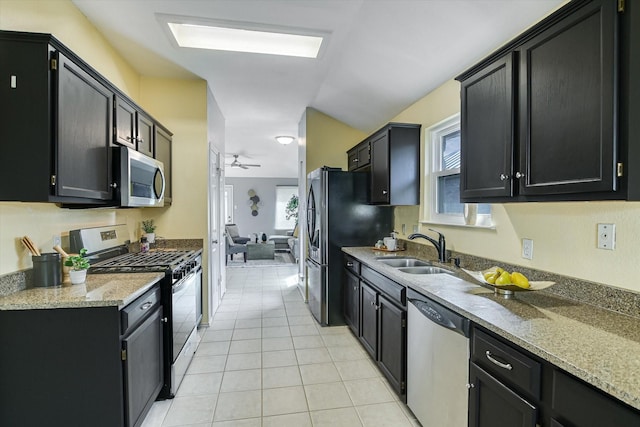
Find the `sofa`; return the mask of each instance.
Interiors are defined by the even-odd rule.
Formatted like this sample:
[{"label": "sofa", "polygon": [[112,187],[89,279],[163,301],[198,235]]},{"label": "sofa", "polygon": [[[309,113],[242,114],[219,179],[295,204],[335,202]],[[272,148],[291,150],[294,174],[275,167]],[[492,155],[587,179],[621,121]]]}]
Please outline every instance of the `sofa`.
[{"label": "sofa", "polygon": [[275,250],[285,251],[289,251],[293,255],[297,262],[299,257],[298,248],[299,244],[298,233],[298,227],[297,224],[294,230],[286,232],[286,235],[272,235],[268,237],[268,241],[273,241],[275,245]]},{"label": "sofa", "polygon": [[292,254],[295,259],[296,263],[299,261],[299,240],[298,236],[294,237],[293,236],[288,239],[287,243],[289,248],[290,253]]}]

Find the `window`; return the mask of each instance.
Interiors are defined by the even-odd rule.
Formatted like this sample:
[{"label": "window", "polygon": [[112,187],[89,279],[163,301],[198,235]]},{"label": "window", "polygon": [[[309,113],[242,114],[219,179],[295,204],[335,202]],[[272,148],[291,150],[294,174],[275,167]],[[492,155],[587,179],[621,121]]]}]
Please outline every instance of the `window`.
[{"label": "window", "polygon": [[297,203],[298,193],[298,186],[276,186],[275,228],[277,230],[290,230],[294,229],[297,219],[297,211],[287,219],[287,206],[292,198],[295,197]]},{"label": "window", "polygon": [[234,216],[233,193],[233,185],[224,185],[224,207],[225,223],[228,224],[234,223]]},{"label": "window", "polygon": [[[427,211],[429,216],[428,221],[449,224],[464,224],[464,204],[460,202],[460,144],[461,140],[460,125],[460,116],[457,114],[427,129],[425,137],[429,148],[424,151],[427,155],[431,154],[431,161],[426,160],[425,164],[430,165],[429,176],[431,184],[430,189],[425,199],[425,205],[429,207]],[[476,225],[491,225],[490,204],[479,204],[477,208],[477,218]]]}]

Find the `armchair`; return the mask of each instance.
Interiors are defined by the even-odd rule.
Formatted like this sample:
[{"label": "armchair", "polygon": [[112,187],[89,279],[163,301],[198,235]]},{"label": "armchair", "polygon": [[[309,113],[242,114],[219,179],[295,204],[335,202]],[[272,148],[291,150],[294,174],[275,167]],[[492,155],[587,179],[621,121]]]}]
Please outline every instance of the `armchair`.
[{"label": "armchair", "polygon": [[251,239],[248,237],[240,237],[239,235],[238,226],[235,224],[226,224],[225,227],[226,234],[231,236],[233,242],[236,243],[241,244],[245,244]]},{"label": "armchair", "polygon": [[235,243],[229,233],[226,233],[226,248],[225,265],[227,265],[229,257],[233,258],[233,254],[239,253],[243,254],[245,264],[247,260],[247,247],[246,243],[241,244],[239,243]]}]

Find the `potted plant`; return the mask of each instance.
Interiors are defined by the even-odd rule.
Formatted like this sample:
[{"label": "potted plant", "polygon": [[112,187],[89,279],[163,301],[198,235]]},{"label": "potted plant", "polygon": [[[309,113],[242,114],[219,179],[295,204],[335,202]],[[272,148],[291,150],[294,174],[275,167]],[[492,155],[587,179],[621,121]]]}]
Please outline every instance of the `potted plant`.
[{"label": "potted plant", "polygon": [[145,235],[147,238],[147,242],[150,243],[154,243],[155,241],[155,233],[156,225],[155,227],[153,218],[148,220],[143,220],[142,223],[142,228],[145,233]]},{"label": "potted plant", "polygon": [[285,208],[285,213],[287,221],[288,220],[292,218],[294,218],[297,225],[298,219],[298,205],[299,199],[297,195],[292,195],[287,204]]},{"label": "potted plant", "polygon": [[66,258],[64,265],[72,268],[69,272],[70,279],[72,284],[83,284],[86,280],[87,269],[91,266],[88,260],[85,256],[87,252],[87,248],[81,248],[79,255],[73,255]]}]

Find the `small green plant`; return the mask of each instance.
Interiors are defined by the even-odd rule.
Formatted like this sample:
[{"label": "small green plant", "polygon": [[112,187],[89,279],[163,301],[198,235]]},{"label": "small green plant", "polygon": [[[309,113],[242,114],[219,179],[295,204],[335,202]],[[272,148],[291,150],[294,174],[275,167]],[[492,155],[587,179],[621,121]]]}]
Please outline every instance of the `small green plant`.
[{"label": "small green plant", "polygon": [[294,218],[297,224],[298,216],[298,204],[299,200],[297,195],[292,195],[287,204],[285,208],[285,215],[287,220],[291,219],[289,218]]},{"label": "small green plant", "polygon": [[154,220],[152,219],[148,219],[150,220],[143,220],[142,223],[142,229],[143,229],[145,233],[154,233],[156,228],[155,224],[154,226]]},{"label": "small green plant", "polygon": [[69,256],[66,260],[64,265],[68,267],[72,267],[72,270],[78,271],[83,270],[89,269],[90,265],[88,260],[85,256],[87,252],[87,248],[81,248],[79,255]]}]

